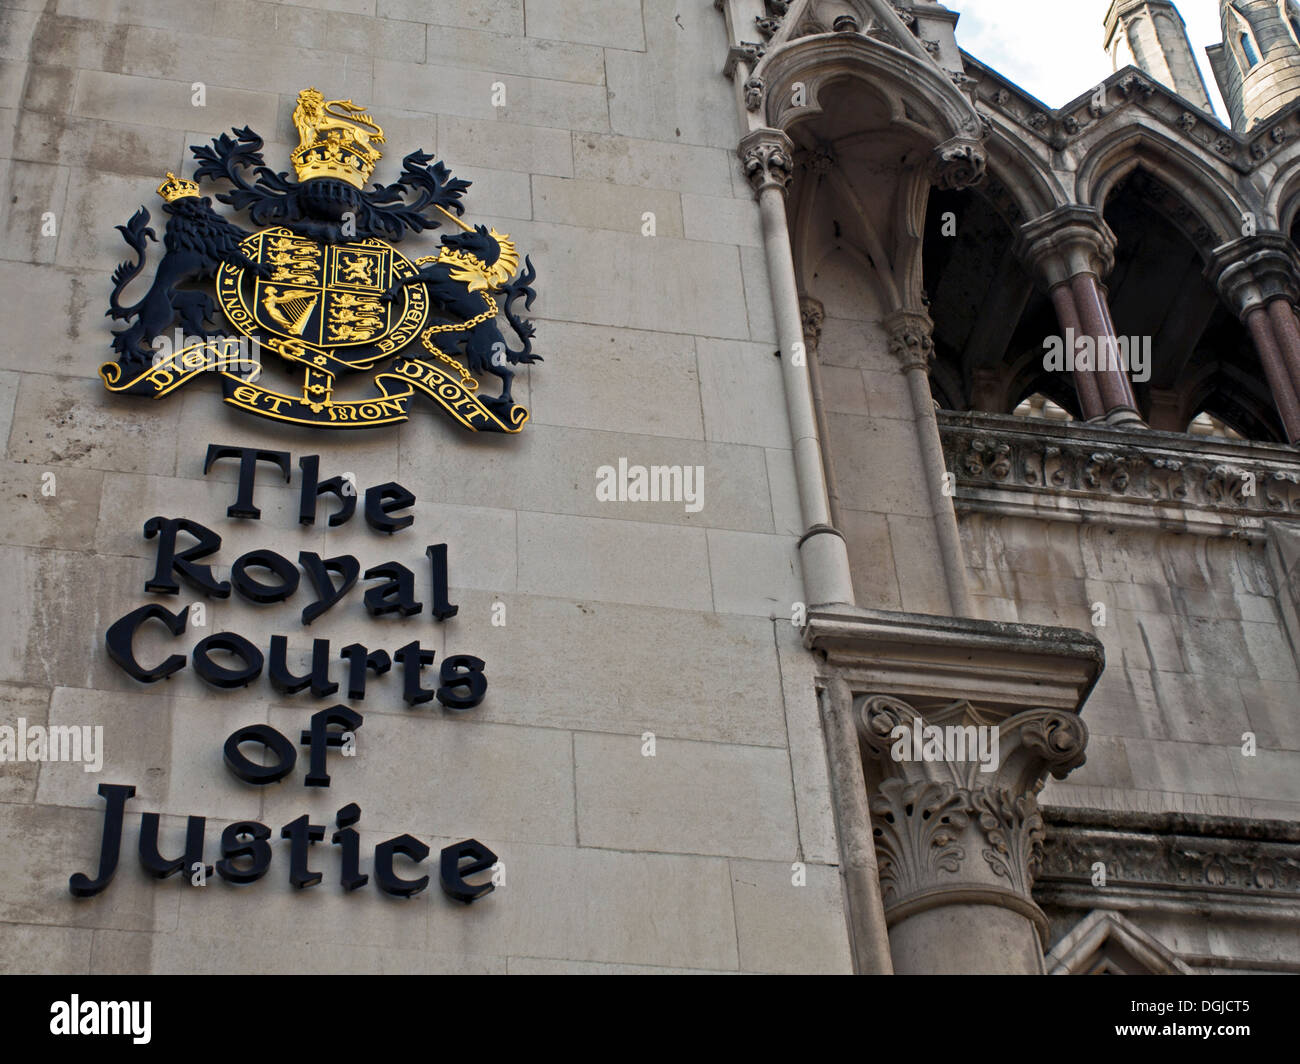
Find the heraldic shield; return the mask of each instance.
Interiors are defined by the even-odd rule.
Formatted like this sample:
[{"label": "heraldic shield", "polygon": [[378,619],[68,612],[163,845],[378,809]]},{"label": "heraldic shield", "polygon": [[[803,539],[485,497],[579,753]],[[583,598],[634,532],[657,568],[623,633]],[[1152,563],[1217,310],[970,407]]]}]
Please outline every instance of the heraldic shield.
[{"label": "heraldic shield", "polygon": [[[123,305],[122,293],[144,270],[148,242],[158,240],[143,206],[119,231],[138,257],[115,270],[108,316],[131,323],[113,336],[116,358],[99,369],[108,390],[159,399],[205,373],[219,376],[226,403],[265,418],[329,428],[363,428],[405,421],[415,394],[425,396],[470,430],[517,433],[529,415],[510,395],[515,366],[542,361],[532,350],[533,324],[516,316],[515,303],[532,306],[535,270],[504,233],[460,221],[460,198],[469,186],[421,151],[406,156],[397,183],[363,187],[381,154],[382,130],[352,101],[326,101],[314,88],[300,92],[293,118],[301,140],[291,157],[298,179],[268,169],[261,158],[262,139],[246,127],[191,150],[199,163],[193,182],[169,174],[159,189],[168,219],[154,282],[138,303]],[[406,235],[438,227],[448,220],[460,231],[442,237],[436,252],[411,260],[391,245]],[[227,181],[233,187],[215,197],[266,227],[251,234],[219,216],[198,187],[203,179]],[[367,373],[374,385],[365,397],[347,397],[345,383]],[[296,394],[268,387],[269,369],[301,383]],[[497,376],[501,394],[480,396],[477,373]],[[215,278],[216,300],[192,283]],[[512,348],[499,322],[502,318],[522,344]],[[222,331],[219,314],[237,334]]]}]

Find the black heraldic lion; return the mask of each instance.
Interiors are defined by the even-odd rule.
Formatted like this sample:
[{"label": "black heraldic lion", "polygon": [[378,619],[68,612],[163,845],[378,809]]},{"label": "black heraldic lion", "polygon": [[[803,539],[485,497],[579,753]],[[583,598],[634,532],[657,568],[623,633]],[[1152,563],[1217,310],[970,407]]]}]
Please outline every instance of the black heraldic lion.
[{"label": "black heraldic lion", "polygon": [[152,365],[154,354],[153,341],[167,332],[177,320],[188,335],[205,338],[211,335],[204,322],[216,320],[217,308],[214,300],[203,291],[177,289],[179,283],[213,278],[222,263],[266,275],[266,268],[250,260],[239,247],[239,242],[250,234],[221,218],[211,208],[208,197],[187,196],[163,205],[169,216],[163,240],[165,250],[151,287],[140,301],[124,308],[118,300],[126,286],[142,272],[146,259],[147,239],[157,241],[147,208],[141,207],[124,226],[116,226],[137,256],[137,261],[120,263],[111,277],[114,285],[107,314],[116,320],[137,319],[125,329],[115,333],[112,345],[122,366],[137,369]]}]

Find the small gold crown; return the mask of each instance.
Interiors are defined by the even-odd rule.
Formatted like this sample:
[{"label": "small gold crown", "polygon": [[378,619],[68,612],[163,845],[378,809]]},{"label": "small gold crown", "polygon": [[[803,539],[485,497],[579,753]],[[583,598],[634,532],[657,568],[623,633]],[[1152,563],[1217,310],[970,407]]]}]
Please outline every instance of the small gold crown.
[{"label": "small gold crown", "polygon": [[166,202],[170,203],[184,197],[199,196],[200,190],[198,183],[193,181],[178,178],[174,173],[167,171],[165,181],[157,188],[157,192]]},{"label": "small gold crown", "polygon": [[301,141],[290,157],[299,182],[325,177],[334,178],[363,189],[382,154],[372,143],[385,143],[382,130],[361,107],[348,100],[325,101],[322,93],[311,87],[298,93],[298,102],[292,117]]}]

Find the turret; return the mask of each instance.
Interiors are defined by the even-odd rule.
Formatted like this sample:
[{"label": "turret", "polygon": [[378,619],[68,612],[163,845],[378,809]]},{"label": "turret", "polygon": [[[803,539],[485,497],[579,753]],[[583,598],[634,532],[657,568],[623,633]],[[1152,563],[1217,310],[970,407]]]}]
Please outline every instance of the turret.
[{"label": "turret", "polygon": [[1176,92],[1190,103],[1207,112],[1212,110],[1202,76],[1193,53],[1183,20],[1171,0],[1113,0],[1105,17],[1105,47],[1112,60],[1114,70],[1133,65]]},{"label": "turret", "polygon": [[1266,120],[1300,94],[1300,7],[1295,0],[1221,0],[1222,43],[1206,50],[1236,130],[1246,130]]}]

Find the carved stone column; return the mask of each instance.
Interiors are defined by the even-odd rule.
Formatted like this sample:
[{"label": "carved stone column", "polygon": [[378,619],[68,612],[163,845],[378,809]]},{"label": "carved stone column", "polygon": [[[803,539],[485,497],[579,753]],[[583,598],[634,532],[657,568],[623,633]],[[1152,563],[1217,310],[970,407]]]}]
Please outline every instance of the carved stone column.
[{"label": "carved stone column", "polygon": [[840,502],[833,457],[829,452],[830,433],[827,418],[818,350],[825,317],[824,305],[818,300],[809,296],[802,296],[800,300],[801,315],[810,383],[812,390],[820,438],[823,442],[823,452],[830,519],[833,527],[840,528]]},{"label": "carved stone column", "polygon": [[1290,240],[1280,233],[1263,233],[1231,242],[1217,250],[1206,271],[1225,302],[1241,320],[1250,333],[1289,441],[1294,444],[1300,443],[1300,327],[1296,319],[1295,307],[1300,288],[1300,263]]},{"label": "carved stone column", "polygon": [[972,617],[975,613],[966,580],[966,568],[952,495],[944,494],[946,469],[929,380],[930,364],[934,354],[933,322],[925,311],[899,310],[887,316],[884,323],[889,340],[889,349],[906,377],[936,531],[951,609],[954,616]]},{"label": "carved stone column", "polygon": [[1096,208],[1069,204],[1022,226],[1015,251],[1048,293],[1056,310],[1068,357],[1076,354],[1070,337],[1091,337],[1095,346],[1096,365],[1090,369],[1074,369],[1074,378],[1084,419],[1103,419],[1118,426],[1141,428],[1143,424],[1126,367],[1122,364],[1102,280],[1114,266],[1115,238]]},{"label": "carved stone column", "polygon": [[1041,856],[1044,828],[1036,797],[1049,772],[1060,779],[1083,762],[1088,732],[1075,713],[1039,708],[1001,719],[965,701],[936,705],[922,712],[913,704],[886,694],[859,698],[857,716],[861,739],[875,785],[870,798],[880,882],[896,973],[1038,973],[1048,940],[1048,921],[1030,895]]},{"label": "carved stone column", "polygon": [[[1069,629],[835,607],[810,611],[803,643],[817,653],[829,735],[836,811],[852,921],[886,924],[893,969],[900,973],[1040,973],[1047,941],[1047,921],[1030,894],[1044,836],[1037,795],[1049,774],[1061,778],[1083,762],[1087,733],[1077,714],[1104,669],[1104,649],[1092,635]],[[871,868],[879,876],[880,896],[853,888],[857,868]]]},{"label": "carved stone column", "polygon": [[738,152],[746,175],[754,189],[760,210],[765,254],[773,304],[794,454],[804,531],[799,547],[806,594],[810,603],[853,602],[852,580],[846,541],[832,523],[822,446],[807,357],[795,357],[795,351],[807,349],[785,204],[786,193],[794,174],[793,143],[781,130],[764,128],[752,131],[742,139]]}]

